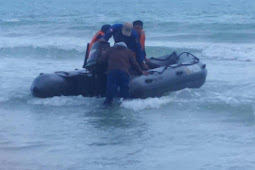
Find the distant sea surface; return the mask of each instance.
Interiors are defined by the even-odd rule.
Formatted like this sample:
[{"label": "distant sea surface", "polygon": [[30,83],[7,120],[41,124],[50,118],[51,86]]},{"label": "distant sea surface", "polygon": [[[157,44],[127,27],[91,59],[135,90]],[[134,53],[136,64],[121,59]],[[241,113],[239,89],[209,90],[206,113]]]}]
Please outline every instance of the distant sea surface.
[{"label": "distant sea surface", "polygon": [[[110,169],[142,169],[151,170],[158,169],[162,170],[177,169],[255,169],[255,69],[255,0],[157,0],[128,0],[99,0],[95,1],[79,0],[24,0],[0,0],[0,169]],[[143,20],[146,34],[146,49],[148,57],[155,57],[176,51],[180,52],[189,51],[199,57],[201,61],[207,65],[208,72],[207,81],[201,89],[185,89],[177,92],[169,93],[159,98],[137,99],[114,104],[112,108],[106,109],[101,108],[104,98],[88,98],[80,96],[65,96],[42,99],[33,97],[30,92],[30,86],[35,77],[42,73],[50,73],[56,71],[69,71],[82,67],[86,45],[103,24],[111,24],[127,22],[131,22],[138,19]]]}]

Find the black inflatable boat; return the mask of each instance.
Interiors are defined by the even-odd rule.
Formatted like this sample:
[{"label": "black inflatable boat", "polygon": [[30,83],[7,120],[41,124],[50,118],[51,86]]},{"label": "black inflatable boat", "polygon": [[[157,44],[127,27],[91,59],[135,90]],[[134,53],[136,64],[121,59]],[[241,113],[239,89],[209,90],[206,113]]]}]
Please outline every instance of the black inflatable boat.
[{"label": "black inflatable boat", "polygon": [[[158,65],[158,68],[149,70],[149,76],[142,75],[140,76],[131,76],[129,93],[131,98],[143,98],[160,96],[167,92],[180,90],[186,88],[200,88],[205,82],[207,74],[206,65],[200,62],[198,58],[192,54],[185,52],[178,55],[174,53],[155,58],[152,57],[150,60],[154,65]],[[104,96],[105,91],[106,77],[104,71],[106,66],[97,64],[97,60],[107,48],[109,48],[109,43],[103,42],[96,42],[93,46],[90,52],[89,57],[85,57],[84,69],[71,71],[67,72],[63,71],[58,71],[50,74],[42,73],[34,80],[31,87],[31,91],[34,96],[43,98],[63,95],[67,96],[71,95],[96,96]]]}]

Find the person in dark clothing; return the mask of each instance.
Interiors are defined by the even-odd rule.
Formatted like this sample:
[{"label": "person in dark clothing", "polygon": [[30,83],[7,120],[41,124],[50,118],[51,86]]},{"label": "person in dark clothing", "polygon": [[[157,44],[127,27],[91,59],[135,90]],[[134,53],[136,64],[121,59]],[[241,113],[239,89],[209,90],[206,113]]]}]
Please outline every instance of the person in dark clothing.
[{"label": "person in dark clothing", "polygon": [[137,20],[133,22],[133,27],[137,34],[139,38],[141,46],[142,51],[142,55],[145,59],[146,55],[145,48],[145,34],[143,28],[143,22],[141,20]]},{"label": "person in dark clothing", "polygon": [[141,68],[145,68],[144,64],[145,64],[144,56],[142,54],[141,44],[140,43],[139,38],[135,30],[133,30],[133,24],[131,23],[126,23],[122,24],[116,24],[111,26],[102,38],[103,39],[107,41],[113,36],[115,43],[121,42],[125,42],[125,43],[129,49],[133,51],[133,53],[136,57],[137,61],[141,67]]},{"label": "person in dark clothing", "polygon": [[106,98],[104,104],[111,104],[113,100],[114,97],[116,96],[118,87],[120,88],[120,90],[119,97],[126,98],[128,98],[129,94],[128,92],[129,90],[129,70],[131,65],[140,75],[145,74],[143,75],[148,75],[148,73],[142,71],[139,66],[134,56],[133,56],[131,51],[129,50],[124,42],[119,42],[114,45],[114,46],[109,48],[105,54],[99,59],[99,62],[104,63],[102,62],[107,62],[108,66],[107,67],[107,83]]},{"label": "person in dark clothing", "polygon": [[91,49],[93,45],[93,44],[103,37],[107,31],[111,26],[112,25],[106,24],[104,25],[103,25],[99,31],[94,35],[90,43],[89,44],[89,50],[88,48],[89,52],[88,50],[89,53]]},{"label": "person in dark clothing", "polygon": [[148,58],[147,59],[145,48],[145,39],[146,39],[144,30],[143,29],[143,22],[141,20],[137,20],[133,22],[133,26],[135,31],[137,32],[140,42],[142,51],[141,52],[142,55],[145,61],[145,62],[150,69],[156,68],[159,67],[159,66],[153,63],[152,64]]}]

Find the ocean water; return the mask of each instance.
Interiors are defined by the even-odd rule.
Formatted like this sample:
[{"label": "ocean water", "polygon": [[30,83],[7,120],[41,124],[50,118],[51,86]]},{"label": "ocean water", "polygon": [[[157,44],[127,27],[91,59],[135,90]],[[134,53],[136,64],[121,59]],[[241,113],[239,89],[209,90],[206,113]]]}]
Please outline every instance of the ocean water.
[{"label": "ocean water", "polygon": [[[255,163],[255,52],[255,0],[160,0],[156,1],[150,0],[106,0],[89,1],[85,0],[24,0],[0,0],[0,169],[103,169],[143,169],[150,170],[159,169],[163,170],[176,169],[255,169]],[[82,67],[86,44],[91,39],[93,34],[104,24],[121,23],[138,19],[143,20],[147,38],[146,43],[147,55],[155,57],[175,51],[180,52],[189,51],[197,55],[203,63],[207,64],[208,74],[207,81],[201,89],[186,89],[176,92],[170,93],[158,98],[139,99],[117,102],[110,108],[106,109],[101,106],[104,98],[88,98],[80,96],[58,97],[44,99],[34,98],[30,93],[29,89],[33,79],[41,73],[50,73],[56,71],[68,71]]]}]

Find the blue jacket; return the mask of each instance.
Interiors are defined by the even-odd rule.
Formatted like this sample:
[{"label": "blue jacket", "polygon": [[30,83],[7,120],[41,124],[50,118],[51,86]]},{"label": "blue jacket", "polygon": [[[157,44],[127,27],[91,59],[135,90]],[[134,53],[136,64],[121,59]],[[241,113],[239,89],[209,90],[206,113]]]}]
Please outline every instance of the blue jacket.
[{"label": "blue jacket", "polygon": [[133,51],[136,55],[137,60],[140,64],[141,63],[144,61],[144,57],[142,54],[142,50],[138,34],[137,35],[136,31],[132,30],[131,36],[129,37],[122,34],[122,30],[123,24],[116,24],[111,26],[102,38],[106,40],[107,42],[113,35],[115,43],[121,42],[125,42],[128,48]]}]

